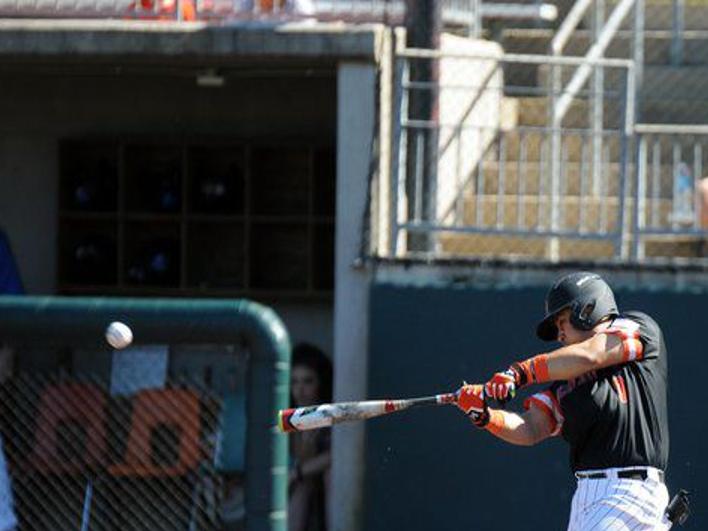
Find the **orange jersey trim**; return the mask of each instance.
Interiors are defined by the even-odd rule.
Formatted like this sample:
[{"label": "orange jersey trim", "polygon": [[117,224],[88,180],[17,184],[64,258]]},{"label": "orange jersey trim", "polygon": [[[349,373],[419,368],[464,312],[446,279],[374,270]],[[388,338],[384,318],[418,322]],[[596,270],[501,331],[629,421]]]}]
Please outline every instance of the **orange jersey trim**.
[{"label": "orange jersey trim", "polygon": [[522,407],[527,410],[534,406],[538,407],[549,419],[551,423],[551,435],[558,435],[561,431],[564,419],[559,402],[552,391],[547,390],[540,393],[536,393],[525,400]]},{"label": "orange jersey trim", "polygon": [[495,435],[497,435],[504,430],[506,426],[504,418],[504,414],[502,411],[489,409],[490,416],[488,424],[485,427],[486,430]]}]

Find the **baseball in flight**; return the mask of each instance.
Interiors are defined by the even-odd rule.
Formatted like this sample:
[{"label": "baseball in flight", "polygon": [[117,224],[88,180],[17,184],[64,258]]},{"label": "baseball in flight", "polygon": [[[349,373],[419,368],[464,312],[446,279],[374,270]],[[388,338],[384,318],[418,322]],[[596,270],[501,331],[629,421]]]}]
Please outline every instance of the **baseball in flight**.
[{"label": "baseball in flight", "polygon": [[125,348],[132,343],[133,337],[132,330],[125,324],[119,321],[115,321],[110,323],[105,332],[106,341],[115,349],[121,349]]}]

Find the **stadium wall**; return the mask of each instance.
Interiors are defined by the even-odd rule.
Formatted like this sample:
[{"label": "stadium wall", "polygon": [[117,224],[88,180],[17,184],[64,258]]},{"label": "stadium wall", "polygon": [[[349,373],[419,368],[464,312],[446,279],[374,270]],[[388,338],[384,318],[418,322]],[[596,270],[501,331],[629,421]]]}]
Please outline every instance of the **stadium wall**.
[{"label": "stadium wall", "polygon": [[[504,529],[565,529],[575,482],[569,471],[567,446],[561,439],[548,440],[535,447],[514,447],[475,429],[454,407],[411,411],[366,422],[365,530],[370,531],[397,529],[417,530],[444,529],[472,529],[486,531],[499,529],[499,514],[504,514]],[[542,313],[546,286],[495,288],[450,282],[406,284],[382,282],[371,285],[370,324],[369,397],[408,397],[454,390],[465,380],[473,383],[523,356],[549,349],[534,336],[535,325]],[[705,293],[654,290],[650,281],[638,287],[617,289],[619,308],[638,308],[654,316],[663,328],[669,351],[671,450],[667,481],[671,494],[683,487],[698,494],[708,466],[701,458],[701,439],[708,434],[708,416],[697,414],[696,405],[702,403],[700,388],[685,384],[701,374],[703,351],[697,344],[697,331],[708,326],[705,310]],[[696,507],[691,523],[696,529],[708,526],[707,517]],[[519,408],[522,401],[517,398],[510,408]]]}]

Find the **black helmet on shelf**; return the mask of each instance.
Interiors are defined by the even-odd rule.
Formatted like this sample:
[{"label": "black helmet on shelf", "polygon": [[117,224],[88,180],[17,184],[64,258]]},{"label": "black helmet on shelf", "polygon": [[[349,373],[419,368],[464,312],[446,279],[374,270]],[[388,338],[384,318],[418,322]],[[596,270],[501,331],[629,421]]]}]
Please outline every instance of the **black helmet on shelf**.
[{"label": "black helmet on shelf", "polygon": [[544,341],[551,341],[557,339],[558,331],[554,321],[558,313],[567,308],[571,308],[570,322],[577,328],[581,330],[590,330],[605,317],[618,315],[619,313],[613,292],[610,287],[599,274],[588,272],[577,272],[562,277],[553,284],[546,296],[545,303],[545,317],[537,326],[537,336]]}]

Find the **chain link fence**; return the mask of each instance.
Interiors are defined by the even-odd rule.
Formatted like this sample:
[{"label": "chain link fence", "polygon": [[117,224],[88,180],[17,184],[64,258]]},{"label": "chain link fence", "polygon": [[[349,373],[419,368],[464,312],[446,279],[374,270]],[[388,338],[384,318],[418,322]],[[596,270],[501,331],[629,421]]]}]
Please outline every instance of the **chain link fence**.
[{"label": "chain link fence", "polygon": [[[174,20],[236,20],[279,23],[304,19],[323,22],[342,21],[350,23],[383,23],[393,25],[403,25],[405,17],[407,0],[0,0],[0,15],[16,17],[95,18],[128,18]],[[480,0],[441,0],[441,16],[446,27],[469,34],[478,33],[480,26],[480,19],[483,15]],[[552,6],[532,5],[524,6],[520,4],[524,17],[554,17]],[[505,15],[502,9],[491,9],[487,15],[496,17]]]},{"label": "chain link fence", "polygon": [[530,27],[507,20],[502,28],[486,28],[484,36],[498,40],[452,46],[442,41],[439,51],[398,49],[392,109],[394,128],[391,171],[384,167],[375,186],[379,197],[390,196],[389,212],[380,200],[372,214],[378,222],[375,240],[369,240],[369,253],[380,258],[419,258],[427,260],[464,258],[546,262],[580,261],[689,266],[706,263],[705,241],[708,237],[708,187],[705,180],[705,143],[707,63],[702,43],[708,36],[708,3],[581,0],[558,5],[561,16],[557,27]]},{"label": "chain link fence", "polygon": [[244,352],[226,345],[142,345],[120,351],[77,349],[69,345],[53,348],[11,344],[2,349],[3,380],[0,419],[3,448],[13,495],[12,509],[20,530],[199,530],[244,529],[245,373],[248,360]]},{"label": "chain link fence", "polygon": [[[398,54],[399,90],[395,108],[400,110],[400,125],[394,145],[394,170],[392,174],[392,233],[388,251],[391,256],[480,257],[504,256],[516,259],[581,259],[617,256],[624,248],[623,231],[629,189],[627,169],[633,142],[628,133],[629,111],[632,107],[631,61],[600,59],[593,66],[603,68],[601,105],[593,103],[587,88],[569,97],[567,107],[555,126],[549,125],[555,100],[568,93],[554,92],[548,75],[553,68],[565,84],[583,64],[581,59],[509,55],[488,46],[475,52],[409,50]],[[535,66],[541,80],[537,87],[505,84],[504,73],[517,67]],[[600,127],[591,128],[599,113]]]}]

